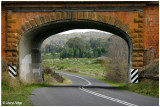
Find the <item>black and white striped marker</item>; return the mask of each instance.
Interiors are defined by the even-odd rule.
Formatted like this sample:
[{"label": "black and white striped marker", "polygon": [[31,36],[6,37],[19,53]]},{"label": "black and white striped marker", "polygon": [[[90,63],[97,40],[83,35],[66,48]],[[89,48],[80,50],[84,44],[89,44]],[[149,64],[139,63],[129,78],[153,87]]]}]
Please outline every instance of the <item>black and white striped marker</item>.
[{"label": "black and white striped marker", "polygon": [[138,83],[138,69],[131,69],[131,83]]},{"label": "black and white striped marker", "polygon": [[9,65],[9,75],[15,79],[15,77],[17,74],[16,70],[16,66],[13,66]]}]

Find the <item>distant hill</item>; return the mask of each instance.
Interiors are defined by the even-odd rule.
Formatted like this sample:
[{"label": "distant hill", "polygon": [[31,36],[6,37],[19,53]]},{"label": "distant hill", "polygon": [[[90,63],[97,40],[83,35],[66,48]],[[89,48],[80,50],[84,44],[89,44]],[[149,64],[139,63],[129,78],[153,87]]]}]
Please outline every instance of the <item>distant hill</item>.
[{"label": "distant hill", "polygon": [[78,32],[67,34],[58,34],[51,36],[44,41],[42,45],[42,49],[43,47],[44,49],[45,45],[59,45],[64,46],[65,44],[70,38],[79,37],[86,41],[90,40],[90,38],[98,38],[96,39],[101,38],[108,39],[114,34],[107,34],[102,32],[98,32],[92,31],[90,32]]}]

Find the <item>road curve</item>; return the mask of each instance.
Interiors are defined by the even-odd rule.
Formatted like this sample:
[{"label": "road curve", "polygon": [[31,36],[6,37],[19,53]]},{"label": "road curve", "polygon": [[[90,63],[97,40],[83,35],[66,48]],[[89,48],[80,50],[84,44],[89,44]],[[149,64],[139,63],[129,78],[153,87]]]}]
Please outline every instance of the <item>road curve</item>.
[{"label": "road curve", "polygon": [[55,87],[45,87],[34,89],[31,96],[30,97],[34,105],[39,106],[158,106],[159,104],[159,99],[141,95],[131,92],[115,88],[110,88],[110,85],[93,78],[87,76],[83,76],[75,74],[61,72],[55,71],[66,77],[71,79],[73,83],[73,84],[69,86]]}]

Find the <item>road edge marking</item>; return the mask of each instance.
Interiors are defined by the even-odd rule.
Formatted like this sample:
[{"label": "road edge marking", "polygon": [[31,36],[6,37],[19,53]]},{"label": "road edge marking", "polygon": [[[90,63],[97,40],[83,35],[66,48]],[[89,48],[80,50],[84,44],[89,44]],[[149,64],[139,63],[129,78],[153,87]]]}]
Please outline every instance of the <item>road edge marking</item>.
[{"label": "road edge marking", "polygon": [[114,98],[104,95],[100,94],[90,90],[86,89],[82,87],[78,89],[80,89],[81,90],[88,93],[99,97],[113,101],[124,105],[131,106],[139,106],[125,101]]},{"label": "road edge marking", "polygon": [[82,77],[71,74],[64,73],[60,72],[63,74],[75,77],[80,78],[86,81],[87,81],[88,85],[84,85],[84,86],[88,86],[93,84],[88,80]]}]

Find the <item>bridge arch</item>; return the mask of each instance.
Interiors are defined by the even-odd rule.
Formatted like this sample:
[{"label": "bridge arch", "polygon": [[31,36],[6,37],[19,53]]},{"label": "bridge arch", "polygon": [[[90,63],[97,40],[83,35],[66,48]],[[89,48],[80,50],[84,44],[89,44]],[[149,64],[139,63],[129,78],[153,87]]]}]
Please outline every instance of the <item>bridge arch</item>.
[{"label": "bridge arch", "polygon": [[40,52],[40,48],[43,41],[44,40],[50,36],[64,31],[75,29],[95,29],[103,31],[112,33],[119,36],[125,40],[127,42],[129,50],[128,63],[128,82],[130,82],[130,71],[132,60],[133,45],[132,40],[130,36],[133,32],[133,30],[128,28],[130,27],[114,17],[107,17],[103,15],[97,15],[87,12],[81,12],[79,13],[62,13],[52,14],[48,14],[44,16],[39,16],[29,20],[30,21],[26,21],[25,25],[22,25],[21,29],[19,31],[20,37],[19,35],[18,41],[19,63],[16,65],[19,65],[19,75],[20,79],[24,82],[31,83],[41,83],[42,81],[42,74],[40,71],[41,60]]}]

